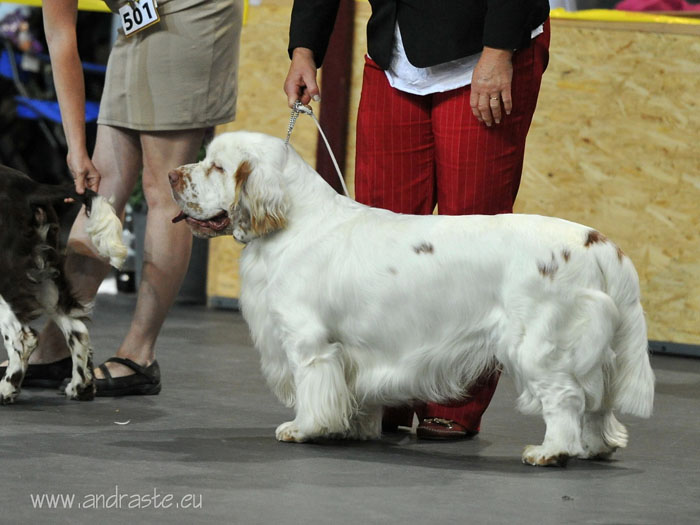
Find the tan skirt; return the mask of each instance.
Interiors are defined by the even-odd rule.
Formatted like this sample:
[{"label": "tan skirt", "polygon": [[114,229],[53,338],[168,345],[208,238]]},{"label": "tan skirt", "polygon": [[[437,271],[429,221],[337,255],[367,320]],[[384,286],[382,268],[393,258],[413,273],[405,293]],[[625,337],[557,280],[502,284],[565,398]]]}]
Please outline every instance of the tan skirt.
[{"label": "tan skirt", "polygon": [[[236,112],[238,57],[243,8],[241,0],[172,0],[159,2],[160,23],[126,38],[121,29],[109,57],[104,89],[97,123],[143,131],[193,129],[212,126],[234,120]],[[110,8],[117,9],[120,2],[109,1]]]}]

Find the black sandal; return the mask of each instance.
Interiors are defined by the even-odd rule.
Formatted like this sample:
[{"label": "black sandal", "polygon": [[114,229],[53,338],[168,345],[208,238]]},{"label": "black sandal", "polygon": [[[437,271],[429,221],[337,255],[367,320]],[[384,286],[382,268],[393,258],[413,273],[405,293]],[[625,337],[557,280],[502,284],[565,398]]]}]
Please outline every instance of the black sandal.
[{"label": "black sandal", "polygon": [[[39,364],[29,364],[24,379],[22,383],[22,387],[50,388],[55,388],[62,384],[65,379],[72,377],[72,357],[69,356],[65,358],[51,363]],[[0,366],[0,378],[5,375],[7,368],[6,366]]]},{"label": "black sandal", "polygon": [[[101,397],[107,397],[131,395],[156,395],[161,391],[160,371],[158,363],[154,360],[152,364],[147,367],[142,366],[129,359],[117,357],[111,357],[98,367],[104,376],[102,379],[96,378],[96,396]],[[121,364],[133,370],[136,373],[126,376],[113,378],[105,364],[109,362],[113,362]]]}]

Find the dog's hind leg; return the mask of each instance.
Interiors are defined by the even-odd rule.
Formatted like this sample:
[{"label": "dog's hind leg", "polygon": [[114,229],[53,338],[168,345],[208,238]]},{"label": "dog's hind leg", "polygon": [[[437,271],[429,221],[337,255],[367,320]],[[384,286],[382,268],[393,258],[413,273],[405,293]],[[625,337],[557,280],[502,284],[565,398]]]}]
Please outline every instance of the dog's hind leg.
[{"label": "dog's hind leg", "polygon": [[616,419],[612,411],[599,411],[585,414],[583,419],[582,440],[584,450],[584,454],[580,456],[583,459],[592,459],[596,460],[609,459],[614,452],[619,448],[625,448],[628,436],[626,428]]},{"label": "dog's hind leg", "polygon": [[349,437],[353,439],[363,440],[374,439],[380,439],[382,434],[381,424],[382,420],[383,410],[383,406],[363,406],[358,409],[351,422]]},{"label": "dog's hind leg", "polygon": [[65,388],[65,394],[69,399],[84,400],[92,400],[95,396],[95,387],[92,360],[92,350],[88,331],[84,319],[85,312],[81,310],[72,310],[70,315],[58,313],[53,316],[53,320],[64,335],[67,345],[71,353],[73,366],[71,380]]},{"label": "dog's hind leg", "polygon": [[79,304],[71,295],[64,292],[56,309],[50,317],[62,333],[72,356],[72,377],[65,389],[66,398],[81,400],[92,400],[95,396],[95,388],[92,359],[92,350],[87,327],[85,323],[87,319],[88,309]]},{"label": "dog's hind leg", "polygon": [[322,437],[337,438],[347,437],[350,429],[350,422],[355,410],[354,397],[350,391],[346,380],[340,345],[336,343],[327,343],[312,350],[310,346],[297,344],[297,348],[292,351],[296,358],[294,377],[296,394],[295,401],[295,419],[280,425],[276,430],[276,437],[279,441],[294,442],[303,442]]},{"label": "dog's hind leg", "polygon": [[546,426],[545,438],[542,444],[538,446],[530,445],[525,448],[522,457],[523,462],[529,464],[537,466],[564,466],[570,457],[582,455],[584,451],[581,442],[581,421],[585,406],[584,392],[573,377],[568,374],[560,372],[550,374],[530,383],[529,388],[540,401],[542,408],[542,413]]},{"label": "dog's hind leg", "polygon": [[76,297],[71,287],[62,271],[58,270],[57,274],[42,283],[41,297],[45,310],[62,333],[72,357],[72,377],[64,391],[67,398],[81,400],[92,400],[95,396],[95,386],[92,361],[92,350],[88,330],[86,324],[90,308],[82,304]]},{"label": "dog's hind leg", "polygon": [[0,404],[12,403],[19,393],[21,384],[27,369],[28,360],[37,345],[36,333],[32,328],[22,325],[6,301],[0,295],[0,332],[3,336],[3,340],[8,356],[9,361],[5,375],[0,382]]}]

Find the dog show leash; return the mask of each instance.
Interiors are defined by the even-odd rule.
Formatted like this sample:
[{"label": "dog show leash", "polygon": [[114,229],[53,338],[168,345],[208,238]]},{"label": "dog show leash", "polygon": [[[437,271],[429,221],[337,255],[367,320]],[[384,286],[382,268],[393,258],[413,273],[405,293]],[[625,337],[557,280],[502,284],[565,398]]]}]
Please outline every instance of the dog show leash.
[{"label": "dog show leash", "polygon": [[292,107],[285,145],[289,145],[291,134],[297,119],[300,113],[306,114],[312,117],[326,146],[341,183],[345,196],[349,197],[349,193],[335,157],[327,139],[322,129],[319,121],[313,112],[312,108],[301,103],[301,101],[297,99]]}]

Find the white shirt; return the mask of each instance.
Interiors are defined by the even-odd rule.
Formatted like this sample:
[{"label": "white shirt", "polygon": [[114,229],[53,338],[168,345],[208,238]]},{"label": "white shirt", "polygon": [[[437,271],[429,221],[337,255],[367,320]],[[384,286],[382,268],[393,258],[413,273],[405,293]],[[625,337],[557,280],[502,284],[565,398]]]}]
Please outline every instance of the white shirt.
[{"label": "white shirt", "polygon": [[[397,23],[395,27],[395,37],[391,63],[389,67],[385,72],[389,82],[392,87],[404,92],[420,95],[424,95],[452,90],[471,84],[473,71],[481,56],[481,52],[452,61],[424,68],[418,68],[412,65],[407,58],[403,44],[400,31]],[[543,32],[543,24],[532,31],[530,38],[534,38]]]}]

